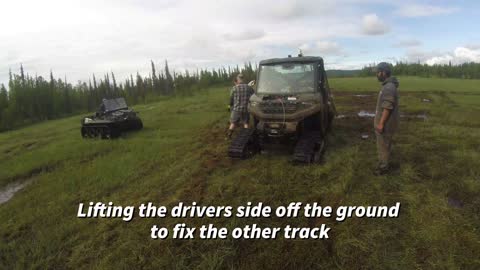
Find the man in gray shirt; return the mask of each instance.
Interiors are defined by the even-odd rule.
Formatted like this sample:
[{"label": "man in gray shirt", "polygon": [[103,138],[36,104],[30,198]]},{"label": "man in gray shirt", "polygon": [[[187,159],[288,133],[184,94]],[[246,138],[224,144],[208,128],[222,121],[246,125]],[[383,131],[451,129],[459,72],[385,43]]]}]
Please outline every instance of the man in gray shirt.
[{"label": "man in gray shirt", "polygon": [[382,88],[378,96],[376,108],[376,112],[374,120],[374,124],[377,141],[377,147],[379,163],[375,171],[375,175],[382,175],[388,173],[390,169],[390,159],[393,136],[397,129],[399,122],[400,115],[399,114],[399,98],[397,89],[399,85],[398,80],[394,77],[391,76],[391,65],[382,61],[376,68],[377,78],[382,84]]}]

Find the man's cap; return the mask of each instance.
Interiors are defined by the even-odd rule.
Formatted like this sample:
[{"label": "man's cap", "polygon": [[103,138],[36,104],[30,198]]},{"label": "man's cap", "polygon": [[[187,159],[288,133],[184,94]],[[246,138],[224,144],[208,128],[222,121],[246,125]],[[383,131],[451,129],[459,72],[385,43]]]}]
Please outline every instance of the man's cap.
[{"label": "man's cap", "polygon": [[237,80],[239,80],[243,81],[244,79],[244,77],[242,73],[239,73],[236,77]]},{"label": "man's cap", "polygon": [[385,71],[383,72],[391,73],[391,65],[389,63],[385,62],[382,62],[380,63],[376,66],[375,71],[378,72]]}]

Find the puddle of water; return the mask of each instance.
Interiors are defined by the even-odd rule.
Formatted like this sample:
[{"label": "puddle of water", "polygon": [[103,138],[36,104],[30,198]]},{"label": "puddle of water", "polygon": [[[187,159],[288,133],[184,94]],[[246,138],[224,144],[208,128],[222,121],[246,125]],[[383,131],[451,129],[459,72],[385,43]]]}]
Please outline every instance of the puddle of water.
[{"label": "puddle of water", "polygon": [[422,98],[422,102],[429,103],[433,102],[432,101],[432,100],[424,98],[423,100]]},{"label": "puddle of water", "polygon": [[22,182],[17,182],[11,183],[4,187],[5,188],[0,189],[0,204],[6,203],[8,201],[13,198],[14,194],[22,189],[26,186],[32,182],[30,181],[24,181]]},{"label": "puddle of water", "polygon": [[405,118],[412,119],[416,118],[417,119],[427,120],[428,119],[428,115],[426,114],[419,114],[417,115],[400,115],[401,118]]},{"label": "puddle of water", "polygon": [[357,115],[360,117],[375,117],[375,113],[373,113],[362,110],[363,111],[360,111]]},{"label": "puddle of water", "polygon": [[373,95],[361,94],[357,94],[352,96],[359,97],[370,97]]},{"label": "puddle of water", "polygon": [[426,114],[422,114],[420,115],[416,115],[416,118],[423,119],[423,120],[427,120],[428,118]]},{"label": "puddle of water", "polygon": [[362,133],[361,138],[365,140],[369,138],[369,135],[367,134],[363,134]]},{"label": "puddle of water", "polygon": [[[425,114],[411,115],[401,114],[400,116],[401,118],[414,119],[418,119],[427,120],[429,115]],[[360,117],[365,118],[371,118],[375,117],[375,113],[363,110],[359,112],[356,114]],[[338,114],[335,118],[339,119],[343,119],[348,118],[353,116],[355,115]]]}]

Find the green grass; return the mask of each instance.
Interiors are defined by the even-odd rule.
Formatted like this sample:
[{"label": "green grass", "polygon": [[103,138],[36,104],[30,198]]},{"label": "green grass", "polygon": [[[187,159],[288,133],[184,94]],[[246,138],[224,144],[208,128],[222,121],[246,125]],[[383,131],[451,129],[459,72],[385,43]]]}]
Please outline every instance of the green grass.
[{"label": "green grass", "polygon": [[[0,134],[0,188],[14,181],[32,181],[29,185],[0,207],[0,269],[427,269],[480,269],[480,153],[479,149],[480,133],[480,90],[474,86],[479,81],[411,78],[400,78],[401,112],[408,115],[427,113],[428,120],[403,119],[394,146],[394,162],[400,166],[391,176],[374,177],[371,173],[376,161],[371,119],[350,117],[336,120],[329,141],[323,164],[312,166],[295,166],[290,163],[288,153],[276,155],[259,155],[249,160],[233,162],[226,157],[227,142],[223,137],[228,115],[225,109],[229,88],[211,89],[193,97],[175,98],[136,107],[146,125],[143,131],[130,133],[115,141],[81,140],[79,132],[80,116],[38,124],[25,128]],[[402,203],[400,218],[394,219],[350,219],[339,224],[332,219],[174,219],[135,219],[128,223],[115,219],[76,219],[78,202],[111,201],[119,205],[136,205],[147,201],[172,206],[180,201],[211,205],[240,205],[252,200],[275,206],[293,201],[316,202],[326,205],[391,205],[398,201]],[[319,240],[150,240],[151,225],[170,226],[181,222],[194,226],[211,223],[229,228],[255,223],[264,226],[283,226],[287,224],[311,227],[326,223],[332,227],[331,239]],[[373,111],[379,84],[374,78],[330,79],[339,112],[350,116],[363,109]],[[352,95],[357,91],[372,92],[373,96],[360,98]],[[371,135],[367,141],[359,138],[364,132]],[[423,97],[431,99],[431,103],[422,102]]]}]

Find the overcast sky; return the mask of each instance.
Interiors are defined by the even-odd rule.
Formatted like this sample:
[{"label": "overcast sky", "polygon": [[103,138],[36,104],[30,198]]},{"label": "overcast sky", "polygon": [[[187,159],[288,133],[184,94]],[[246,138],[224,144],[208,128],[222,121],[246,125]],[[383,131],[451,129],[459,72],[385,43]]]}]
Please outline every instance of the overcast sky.
[{"label": "overcast sky", "polygon": [[264,0],[260,1],[248,0],[158,0],[96,0],[27,0],[21,1],[1,0],[0,27],[0,83],[7,83],[9,69],[17,73],[21,62],[28,73],[48,76],[51,69],[56,77],[66,77],[71,82],[88,79],[93,72],[99,76],[112,70],[120,80],[131,73],[149,74],[151,59],[160,66],[167,58],[171,67],[177,71],[241,64],[246,61],[257,62],[263,58],[280,57],[297,53],[300,47],[306,55],[319,55],[324,57],[328,68],[349,69],[361,67],[372,62],[405,60],[424,62],[428,64],[471,61],[480,62],[480,1],[431,1],[411,0],[395,1],[373,0]]}]

